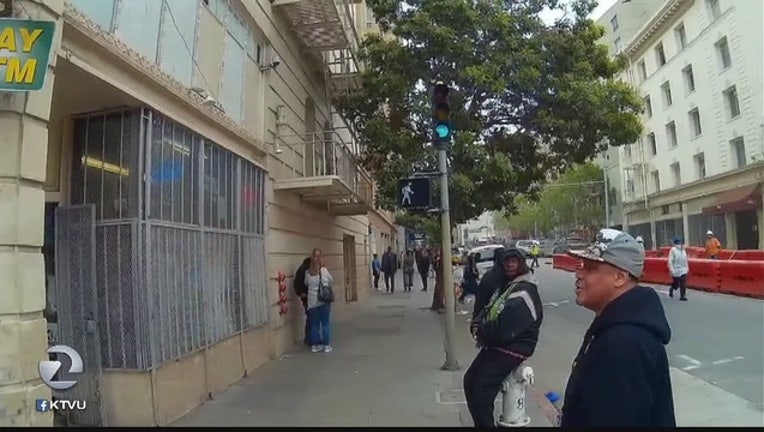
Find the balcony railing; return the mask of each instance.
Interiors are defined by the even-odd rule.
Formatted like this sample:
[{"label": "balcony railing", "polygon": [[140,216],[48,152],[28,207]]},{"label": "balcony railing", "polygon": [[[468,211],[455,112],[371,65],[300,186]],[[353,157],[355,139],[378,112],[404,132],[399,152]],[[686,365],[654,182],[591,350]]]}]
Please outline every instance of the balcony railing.
[{"label": "balcony railing", "polygon": [[363,214],[373,207],[373,183],[370,177],[361,166],[356,156],[355,150],[339,132],[334,129],[301,135],[279,136],[274,143],[276,163],[269,167],[273,173],[275,180],[274,190],[290,190],[299,194],[304,201],[328,202],[332,214]]}]

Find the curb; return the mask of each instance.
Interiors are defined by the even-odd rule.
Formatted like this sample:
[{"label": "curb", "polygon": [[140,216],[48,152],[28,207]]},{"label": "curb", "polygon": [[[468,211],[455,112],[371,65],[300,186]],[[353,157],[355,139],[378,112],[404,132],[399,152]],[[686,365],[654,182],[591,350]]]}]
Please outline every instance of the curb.
[{"label": "curb", "polygon": [[558,427],[558,419],[559,413],[556,407],[548,400],[543,392],[539,389],[535,387],[530,387],[529,392],[542,411],[551,423],[552,427]]}]

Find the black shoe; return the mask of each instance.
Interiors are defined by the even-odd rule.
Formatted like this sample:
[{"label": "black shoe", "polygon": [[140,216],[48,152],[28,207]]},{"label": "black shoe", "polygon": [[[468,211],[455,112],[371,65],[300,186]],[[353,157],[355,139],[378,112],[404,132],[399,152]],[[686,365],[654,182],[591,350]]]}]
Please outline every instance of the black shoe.
[{"label": "black shoe", "polygon": [[673,298],[673,290],[670,290],[669,292],[669,296]]},{"label": "black shoe", "polygon": [[686,301],[689,300],[685,297],[682,297],[681,296],[680,301]]}]

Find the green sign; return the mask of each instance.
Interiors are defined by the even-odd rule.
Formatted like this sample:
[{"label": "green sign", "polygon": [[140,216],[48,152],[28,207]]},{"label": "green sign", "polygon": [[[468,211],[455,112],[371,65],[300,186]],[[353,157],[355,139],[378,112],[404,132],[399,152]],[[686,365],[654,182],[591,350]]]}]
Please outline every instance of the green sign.
[{"label": "green sign", "polygon": [[36,91],[43,88],[55,29],[55,23],[50,21],[39,21],[4,18],[0,18],[0,91]]}]

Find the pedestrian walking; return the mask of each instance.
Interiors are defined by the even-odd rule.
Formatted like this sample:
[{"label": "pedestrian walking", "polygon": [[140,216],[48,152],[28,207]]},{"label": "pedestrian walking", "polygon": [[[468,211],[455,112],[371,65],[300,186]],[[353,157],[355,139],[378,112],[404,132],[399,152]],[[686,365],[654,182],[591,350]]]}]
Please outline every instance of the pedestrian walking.
[{"label": "pedestrian walking", "polygon": [[331,326],[330,322],[331,302],[332,301],[321,297],[324,287],[331,287],[333,282],[332,277],[328,270],[323,264],[321,258],[321,251],[315,248],[310,260],[310,265],[305,276],[305,283],[308,288],[308,294],[307,298],[308,306],[308,314],[310,318],[310,343],[312,352],[331,352]]},{"label": "pedestrian walking", "polygon": [[467,296],[476,296],[478,288],[478,272],[475,261],[474,256],[470,255],[465,260],[463,267],[463,273],[461,288],[462,288],[460,297],[457,299],[461,302],[463,302]]},{"label": "pedestrian walking", "polygon": [[385,285],[387,293],[394,293],[395,289],[395,274],[398,268],[398,259],[397,254],[393,252],[391,247],[388,247],[382,258],[382,271],[384,274]]},{"label": "pedestrian walking", "polygon": [[681,301],[687,301],[686,292],[686,281],[689,270],[689,264],[686,251],[684,247],[684,243],[681,238],[677,236],[673,240],[673,246],[669,252],[668,261],[668,267],[673,279],[669,292],[669,296],[673,297],[674,291],[679,290]]},{"label": "pedestrian walking", "polygon": [[718,238],[714,234],[711,230],[708,230],[706,234],[707,234],[707,238],[705,246],[706,255],[708,259],[717,259],[722,249],[722,245]]},{"label": "pedestrian walking", "polygon": [[539,267],[539,263],[538,259],[541,253],[541,249],[540,244],[536,241],[535,240],[530,249],[530,254],[532,259],[531,268],[537,268]]},{"label": "pedestrian walking", "polygon": [[379,290],[379,284],[378,284],[380,276],[381,268],[381,262],[378,257],[378,253],[374,253],[373,258],[371,263],[371,267],[373,276],[373,286],[375,290]]},{"label": "pedestrian walking", "polygon": [[300,300],[304,308],[305,316],[304,336],[303,341],[305,345],[310,346],[310,317],[308,313],[308,288],[305,282],[305,276],[311,261],[311,257],[307,257],[303,261],[294,274],[293,283],[293,289],[296,295]]},{"label": "pedestrian walking", "polygon": [[567,253],[582,259],[582,265],[576,273],[575,291],[577,304],[593,311],[595,318],[586,332],[580,349],[573,363],[565,394],[561,417],[561,426],[571,428],[608,427],[676,427],[669,365],[665,346],[670,342],[671,332],[660,300],[654,289],[640,286],[637,282],[644,268],[644,250],[631,235],[613,229],[602,229],[595,243],[583,251]]},{"label": "pedestrian walking", "polygon": [[413,286],[414,280],[415,266],[415,262],[412,250],[407,250],[403,260],[403,265],[404,291],[410,292]]},{"label": "pedestrian walking", "polygon": [[478,314],[471,324],[470,331],[481,349],[464,375],[463,386],[469,411],[476,427],[495,427],[494,404],[497,395],[506,377],[534,353],[538,340],[539,331],[543,318],[543,307],[539,296],[537,282],[532,274],[521,251],[509,248],[500,258],[504,271],[501,277],[494,278],[491,282],[498,283],[488,303]]},{"label": "pedestrian walking", "polygon": [[422,290],[423,292],[427,292],[428,286],[428,276],[430,269],[431,262],[431,258],[428,252],[424,250],[422,250],[416,264],[417,264],[417,268],[421,278],[423,287]]}]

